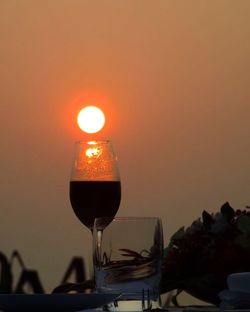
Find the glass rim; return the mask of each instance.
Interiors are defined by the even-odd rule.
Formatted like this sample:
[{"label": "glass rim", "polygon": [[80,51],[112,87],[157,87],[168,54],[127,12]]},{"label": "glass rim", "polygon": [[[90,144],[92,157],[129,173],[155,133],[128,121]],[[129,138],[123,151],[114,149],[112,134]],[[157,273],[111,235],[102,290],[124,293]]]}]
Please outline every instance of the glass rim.
[{"label": "glass rim", "polygon": [[83,145],[90,145],[101,144],[105,144],[112,143],[112,141],[110,140],[87,140],[89,141],[85,140],[78,140],[74,142],[76,143],[74,144],[78,145],[82,144]]},{"label": "glass rim", "polygon": [[155,216],[148,217],[132,216],[122,217],[123,216],[119,217],[99,217],[95,218],[95,223],[97,219],[98,220],[105,220],[109,219],[110,220],[111,218],[112,222],[115,221],[129,221],[152,220],[157,220],[161,221],[161,218],[156,216],[154,217]]}]

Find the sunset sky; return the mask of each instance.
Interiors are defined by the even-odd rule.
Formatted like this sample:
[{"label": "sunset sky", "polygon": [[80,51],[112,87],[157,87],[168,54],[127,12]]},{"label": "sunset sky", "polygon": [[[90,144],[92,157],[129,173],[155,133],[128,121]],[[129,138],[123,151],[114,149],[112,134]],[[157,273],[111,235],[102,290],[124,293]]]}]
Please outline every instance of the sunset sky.
[{"label": "sunset sky", "polygon": [[[110,139],[113,143],[119,161],[122,185],[122,201],[118,216],[159,216],[163,220],[165,245],[172,234],[182,225],[187,226],[204,211],[216,212],[226,200],[235,208],[242,208],[250,202],[250,0],[158,0],[110,1],[70,0],[0,0],[0,103],[1,145],[0,161],[1,169],[1,209],[0,216],[1,250],[9,256],[14,248],[20,251],[28,267],[38,269],[44,284],[49,290],[59,282],[72,256],[79,255],[91,263],[91,234],[78,220],[71,209],[68,193],[70,171],[74,142],[78,140],[101,139]],[[77,125],[77,114],[85,105],[97,105],[105,112],[106,124],[98,134],[84,134]],[[53,278],[49,273],[54,270]]]}]

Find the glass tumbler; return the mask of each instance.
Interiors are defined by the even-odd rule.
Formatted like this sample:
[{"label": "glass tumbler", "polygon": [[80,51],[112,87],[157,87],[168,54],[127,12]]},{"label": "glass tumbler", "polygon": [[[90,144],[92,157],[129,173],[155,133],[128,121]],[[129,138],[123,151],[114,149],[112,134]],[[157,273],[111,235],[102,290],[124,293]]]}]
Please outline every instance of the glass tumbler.
[{"label": "glass tumbler", "polygon": [[101,293],[116,292],[121,292],[120,296],[116,301],[109,304],[105,308],[111,311],[141,311],[147,309],[156,308],[160,308],[160,298],[159,287],[161,276],[161,268],[163,252],[163,236],[161,220],[156,217],[137,217],[116,217],[110,223],[105,218],[96,218],[94,225],[93,239],[94,247],[94,263],[96,290]]}]

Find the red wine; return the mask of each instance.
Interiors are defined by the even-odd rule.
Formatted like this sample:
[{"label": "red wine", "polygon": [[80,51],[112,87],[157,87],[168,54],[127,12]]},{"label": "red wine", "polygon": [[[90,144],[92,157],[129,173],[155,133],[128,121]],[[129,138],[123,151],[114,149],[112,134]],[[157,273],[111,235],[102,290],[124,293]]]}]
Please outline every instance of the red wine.
[{"label": "red wine", "polygon": [[113,218],[117,212],[120,204],[121,198],[121,186],[120,181],[70,181],[70,201],[73,209],[76,215],[81,222],[86,226],[92,230],[93,228],[95,218],[100,217],[109,217]]}]

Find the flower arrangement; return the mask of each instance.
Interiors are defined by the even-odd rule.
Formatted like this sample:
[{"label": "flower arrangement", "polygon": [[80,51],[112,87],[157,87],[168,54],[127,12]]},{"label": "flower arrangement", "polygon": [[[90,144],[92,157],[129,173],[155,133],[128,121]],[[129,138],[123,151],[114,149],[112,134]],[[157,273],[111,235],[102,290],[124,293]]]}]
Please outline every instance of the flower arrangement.
[{"label": "flower arrangement", "polygon": [[172,290],[177,289],[177,294],[184,290],[188,293],[197,298],[216,305],[220,303],[218,293],[227,287],[227,276],[232,273],[250,271],[250,212],[247,210],[234,210],[227,201],[216,214],[210,214],[203,210],[202,217],[196,220],[187,228],[182,227],[171,237],[169,245],[164,249],[164,258],[162,272],[161,292],[164,293]]}]

